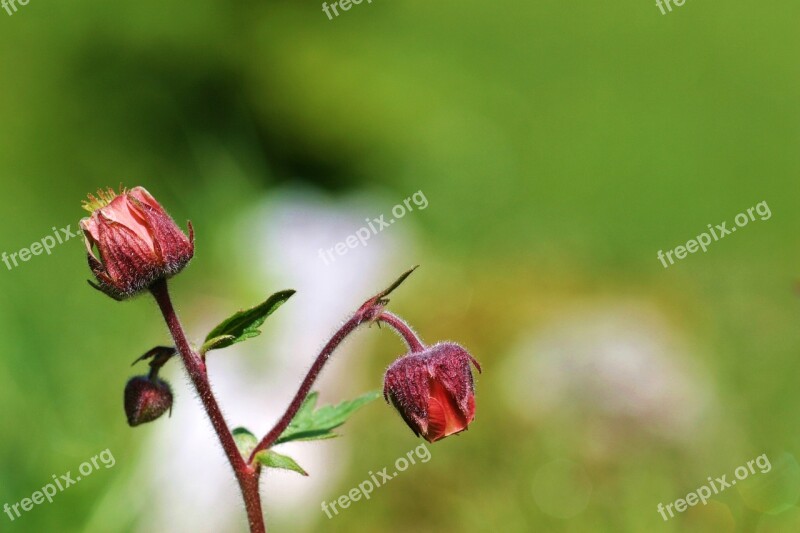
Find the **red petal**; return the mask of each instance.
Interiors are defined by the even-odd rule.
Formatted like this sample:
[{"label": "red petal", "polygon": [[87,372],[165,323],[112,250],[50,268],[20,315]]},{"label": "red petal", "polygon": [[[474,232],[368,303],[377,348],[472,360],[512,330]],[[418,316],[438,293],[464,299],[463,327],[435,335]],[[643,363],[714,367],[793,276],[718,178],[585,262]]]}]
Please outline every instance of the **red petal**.
[{"label": "red petal", "polygon": [[447,418],[445,413],[445,409],[442,405],[439,400],[435,398],[431,398],[428,405],[428,431],[423,435],[429,442],[433,442],[446,436]]},{"label": "red petal", "polygon": [[[451,393],[437,380],[431,380],[431,396],[428,409],[429,413],[429,435],[432,439],[431,441],[462,431],[466,429],[470,421],[462,412]],[[435,432],[432,427],[438,427]]]},{"label": "red petal", "polygon": [[461,418],[467,418],[471,420],[469,401],[474,395],[474,383],[470,367],[471,356],[461,347],[452,343],[440,343],[432,347],[427,351],[428,357],[427,361],[430,374],[449,393],[447,398],[460,408]]},{"label": "red petal", "polygon": [[92,218],[101,216],[106,219],[117,223],[125,227],[136,235],[150,250],[154,250],[153,239],[139,208],[131,200],[127,195],[122,195],[117,197],[107,206],[94,213]]},{"label": "red petal", "polygon": [[161,206],[149,192],[143,187],[137,186],[130,190],[128,194],[133,197],[137,200],[152,207],[152,208],[165,214],[165,212]]}]

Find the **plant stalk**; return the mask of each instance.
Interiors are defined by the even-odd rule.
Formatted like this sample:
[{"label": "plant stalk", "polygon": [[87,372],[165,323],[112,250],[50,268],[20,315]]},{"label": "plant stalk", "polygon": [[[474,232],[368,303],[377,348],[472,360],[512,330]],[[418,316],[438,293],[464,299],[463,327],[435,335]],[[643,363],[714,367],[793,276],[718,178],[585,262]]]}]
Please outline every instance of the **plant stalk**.
[{"label": "plant stalk", "polygon": [[196,352],[191,348],[177,314],[174,309],[169,293],[166,280],[158,280],[150,289],[161,311],[188,373],[222,446],[239,484],[245,504],[251,533],[266,533],[258,487],[259,469],[251,467],[244,459],[239,451],[214,395],[208,377],[206,365]]}]

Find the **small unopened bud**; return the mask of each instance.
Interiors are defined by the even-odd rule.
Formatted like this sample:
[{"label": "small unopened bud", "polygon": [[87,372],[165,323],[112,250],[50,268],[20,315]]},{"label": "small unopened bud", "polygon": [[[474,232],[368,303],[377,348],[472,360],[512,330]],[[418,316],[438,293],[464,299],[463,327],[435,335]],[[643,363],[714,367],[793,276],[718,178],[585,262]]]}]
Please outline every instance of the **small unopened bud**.
[{"label": "small unopened bud", "polygon": [[173,397],[169,384],[162,379],[143,376],[137,376],[130,379],[126,385],[124,395],[124,405],[129,425],[133,427],[145,423],[150,422],[158,418],[172,407]]},{"label": "small unopened bud", "polygon": [[440,343],[422,351],[409,354],[395,361],[387,370],[384,380],[384,397],[392,403],[415,434],[432,442],[467,429],[475,416],[474,384],[470,363],[480,371],[480,365],[465,349],[455,343]]}]

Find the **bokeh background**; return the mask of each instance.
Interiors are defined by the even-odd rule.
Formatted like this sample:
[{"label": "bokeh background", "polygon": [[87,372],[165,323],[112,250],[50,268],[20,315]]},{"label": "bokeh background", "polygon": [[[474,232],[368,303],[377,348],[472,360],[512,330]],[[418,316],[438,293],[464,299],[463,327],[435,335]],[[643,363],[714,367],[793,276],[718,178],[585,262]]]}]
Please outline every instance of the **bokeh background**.
[{"label": "bokeh background", "polygon": [[[12,253],[81,218],[80,199],[100,186],[145,185],[180,222],[192,219],[198,240],[195,262],[171,284],[184,323],[196,341],[227,314],[290,286],[299,293],[269,320],[260,338],[212,355],[211,375],[230,423],[264,433],[279,415],[317,350],[354,307],[414,263],[423,265],[392,298],[391,308],[409,320],[427,341],[452,339],[469,348],[485,368],[477,380],[477,419],[468,432],[429,446],[431,461],[415,466],[330,520],[319,508],[421,444],[388,406],[376,401],[357,413],[338,440],[285,447],[312,474],[269,473],[262,485],[271,531],[634,531],[800,531],[800,441],[799,152],[800,130],[799,3],[693,0],[664,16],[652,2],[384,1],[364,2],[330,22],[317,3],[283,1],[31,2],[11,16],[0,10],[0,196],[3,200],[0,251]],[[81,239],[76,238],[10,271],[0,264],[0,504],[17,502],[104,449],[117,461],[12,522],[0,514],[0,530],[12,532],[239,532],[246,528],[235,485],[198,403],[175,361],[167,371],[177,393],[173,417],[131,430],[124,421],[121,393],[135,357],[169,338],[153,303],[144,297],[121,305],[90,289]],[[332,361],[318,387],[325,402],[335,402],[381,386],[382,371],[403,349],[396,336],[374,328],[359,332]],[[657,509],[766,452],[773,468],[664,523]],[[764,200],[773,214],[665,270],[655,257]],[[429,203],[329,265],[317,255],[419,190]]]}]

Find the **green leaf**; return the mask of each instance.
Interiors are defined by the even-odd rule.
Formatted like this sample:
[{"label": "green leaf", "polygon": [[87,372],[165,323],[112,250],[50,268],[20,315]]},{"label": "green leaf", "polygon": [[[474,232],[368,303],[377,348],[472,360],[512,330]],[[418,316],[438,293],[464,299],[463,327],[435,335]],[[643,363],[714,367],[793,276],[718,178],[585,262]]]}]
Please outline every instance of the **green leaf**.
[{"label": "green leaf", "polygon": [[235,341],[235,337],[232,335],[221,335],[206,341],[202,346],[200,350],[200,355],[203,356],[209,351],[215,349],[221,348],[224,343],[231,341]]},{"label": "green leaf", "polygon": [[291,458],[277,453],[271,450],[264,450],[255,455],[255,459],[264,466],[271,468],[278,468],[290,470],[297,472],[305,476],[309,474]]},{"label": "green leaf", "polygon": [[240,427],[233,430],[232,434],[240,453],[243,457],[248,458],[257,445],[258,443],[257,437],[244,427]]},{"label": "green leaf", "polygon": [[293,441],[304,441],[334,438],[338,435],[332,431],[346,422],[348,418],[364,405],[380,397],[380,391],[372,391],[350,401],[345,401],[335,405],[327,405],[315,410],[318,394],[314,392],[308,395],[290,424],[277,440],[275,444]]},{"label": "green leaf", "polygon": [[289,299],[296,292],[292,290],[286,290],[274,294],[262,303],[250,309],[239,311],[218,325],[207,335],[203,348],[208,346],[207,350],[224,348],[261,334],[259,329],[269,315]]}]

